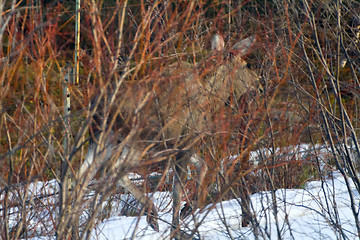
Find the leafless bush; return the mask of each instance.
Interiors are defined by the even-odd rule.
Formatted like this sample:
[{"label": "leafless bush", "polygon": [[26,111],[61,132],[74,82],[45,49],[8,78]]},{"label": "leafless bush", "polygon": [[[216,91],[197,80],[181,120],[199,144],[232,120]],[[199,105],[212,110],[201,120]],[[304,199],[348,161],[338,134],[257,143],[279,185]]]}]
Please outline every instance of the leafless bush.
[{"label": "leafless bush", "polygon": [[[321,203],[321,215],[339,239],[350,236],[342,227],[343,222],[338,216],[337,200],[330,188],[332,170],[337,169],[344,176],[357,233],[351,233],[358,237],[360,230],[357,200],[351,186],[360,191],[358,134],[359,50],[359,6],[358,2],[290,1],[258,1],[239,3],[230,1],[211,3],[175,3],[164,1],[135,4],[131,1],[87,2],[82,5],[80,68],[80,85],[68,85],[71,97],[71,115],[64,118],[63,80],[69,72],[65,66],[73,60],[73,23],[74,7],[63,3],[39,5],[37,1],[27,3],[12,1],[0,3],[0,129],[1,189],[0,193],[1,211],[0,217],[1,239],[13,239],[46,236],[88,238],[94,228],[101,220],[125,210],[127,215],[149,213],[152,209],[130,201],[120,204],[125,195],[117,181],[130,172],[141,172],[144,177],[155,170],[162,176],[153,183],[139,187],[151,197],[155,191],[172,189],[172,176],[167,179],[174,158],[181,150],[193,148],[204,159],[209,170],[201,184],[201,193],[196,191],[196,177],[190,179],[182,186],[186,191],[183,201],[203,209],[190,215],[198,222],[192,228],[183,223],[182,228],[194,236],[203,222],[200,218],[224,200],[247,199],[247,207],[239,200],[242,210],[242,220],[247,215],[254,238],[272,238],[270,222],[262,225],[256,203],[251,201],[253,194],[264,192],[263,209],[270,208],[275,220],[276,236],[281,239],[287,231],[292,232],[290,221],[281,222],[282,211],[289,211],[277,195],[285,188],[305,188],[309,180],[320,179],[326,201]],[[197,119],[207,118],[199,129],[184,137],[183,125],[189,126],[180,109],[165,109],[174,106],[186,106],[189,101],[199,101],[198,95],[191,99],[179,97],[186,87],[178,82],[186,78],[184,73],[192,74],[194,82],[210,79],[212,74],[235,57],[230,47],[241,39],[257,35],[258,42],[244,58],[261,78],[261,94],[253,91],[247,94],[233,92],[222,105],[217,102],[221,97],[200,101],[201,110]],[[98,140],[99,160],[82,179],[78,177],[78,171],[85,157],[90,138],[97,134],[96,130],[102,131]],[[225,36],[225,48],[230,51],[227,57],[210,56],[211,38],[218,31]],[[107,162],[107,144],[116,136],[123,136]],[[123,164],[115,166],[124,149],[135,149]],[[170,120],[162,121],[153,109],[158,109],[158,114],[171,113]],[[236,238],[225,220],[224,225],[228,235]],[[169,203],[164,199],[158,208],[165,209]],[[105,118],[103,126],[92,119]],[[133,203],[135,211],[126,209]]]}]

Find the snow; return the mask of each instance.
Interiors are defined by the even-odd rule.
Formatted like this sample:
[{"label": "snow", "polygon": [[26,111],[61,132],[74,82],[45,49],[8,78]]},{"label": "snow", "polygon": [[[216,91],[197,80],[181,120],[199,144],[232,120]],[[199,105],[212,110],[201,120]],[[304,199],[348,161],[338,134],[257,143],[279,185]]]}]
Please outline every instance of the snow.
[{"label": "snow", "polygon": [[[319,181],[309,182],[304,189],[279,189],[275,192],[278,211],[278,219],[279,233],[282,239],[336,239],[341,238],[333,222],[338,214],[338,222],[348,239],[357,239],[355,221],[351,208],[349,195],[343,177],[337,172],[333,172],[333,179],[329,179],[323,182]],[[242,239],[255,239],[254,233],[250,227],[241,227],[241,209],[238,200],[228,200],[208,207],[201,212],[197,212],[184,221],[184,226],[188,226],[190,233],[196,222],[203,221],[198,230],[201,239],[227,239],[231,238]],[[165,208],[160,214],[160,233],[154,231],[146,224],[146,217],[113,217],[98,225],[92,234],[92,239],[132,239],[168,239],[170,227],[171,215]],[[278,233],[273,212],[273,203],[270,192],[259,192],[250,197],[260,225],[260,240],[264,237],[271,239],[278,239]],[[154,202],[158,204],[159,199],[170,198],[162,193],[158,192],[153,195]],[[352,193],[356,201],[355,206],[359,206],[359,193],[352,187]]]},{"label": "snow", "polygon": [[[195,232],[195,239],[213,240],[220,239],[283,239],[359,239],[355,221],[359,216],[353,213],[353,209],[359,214],[360,195],[349,178],[349,190],[343,177],[338,171],[333,171],[327,179],[308,182],[300,189],[277,189],[274,193],[267,191],[258,192],[251,195],[251,207],[259,225],[256,231],[251,227],[241,227],[241,208],[239,199],[234,199],[210,205],[181,221],[181,229],[188,233]],[[118,205],[114,204],[110,217],[103,220],[97,224],[91,233],[90,239],[108,240],[113,239],[129,239],[154,240],[169,239],[171,227],[172,211],[171,192],[166,192],[148,193],[158,210],[160,231],[156,232],[147,224],[146,216],[119,216],[122,201],[132,201],[131,196],[124,194],[114,200]],[[31,239],[55,239],[55,236],[44,236],[38,237],[44,229],[49,230],[49,226],[55,226],[54,220],[57,209],[54,196],[58,190],[58,183],[53,180],[48,182],[39,182],[20,187],[18,192],[10,191],[8,199],[16,199],[24,195],[27,189],[29,195],[27,199],[41,199],[41,207],[33,208],[37,211],[30,211],[37,203],[29,200],[29,214],[32,218],[29,222],[29,226],[33,226]],[[289,150],[276,149],[276,155],[280,155],[290,151],[302,159],[309,156],[314,148],[310,146],[302,145]],[[260,155],[267,157],[272,154],[268,149],[261,152],[252,152],[251,155],[254,160]],[[317,157],[328,158],[328,151],[317,145]],[[142,182],[140,175],[131,172],[130,177],[137,184]],[[15,214],[9,220],[10,225],[14,225],[18,220]],[[18,209],[14,206],[9,213],[16,213]],[[354,200],[353,205],[350,196],[352,195]],[[236,160],[236,156],[228,158]],[[275,205],[277,213],[275,217],[275,209]]]}]

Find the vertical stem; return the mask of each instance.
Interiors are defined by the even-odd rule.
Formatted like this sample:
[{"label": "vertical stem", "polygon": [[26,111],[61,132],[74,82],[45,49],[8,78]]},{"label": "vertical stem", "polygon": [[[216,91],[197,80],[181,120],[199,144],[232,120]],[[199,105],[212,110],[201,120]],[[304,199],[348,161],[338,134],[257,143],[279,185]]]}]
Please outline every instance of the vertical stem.
[{"label": "vertical stem", "polygon": [[79,64],[78,57],[79,59],[80,41],[80,0],[76,0],[76,12],[75,31],[75,54],[74,58],[75,66],[75,84],[79,84]]},{"label": "vertical stem", "polygon": [[229,0],[228,3],[228,12],[229,10],[228,19],[228,23],[230,27],[231,24],[231,3],[232,5],[231,0]]},{"label": "vertical stem", "polygon": [[[13,157],[11,154],[9,157],[9,165],[8,182],[6,188],[5,186],[5,191],[3,211],[4,228],[3,229],[4,233],[3,237],[7,240],[10,239],[9,230],[9,224],[8,213],[9,209],[8,208],[9,192],[11,184],[11,180],[13,173]],[[6,115],[3,115],[4,121],[4,125],[7,137],[7,139],[9,146],[9,151],[12,151],[12,147],[11,140],[8,128],[7,129],[7,124]]]},{"label": "vertical stem", "polygon": [[[60,226],[65,223],[64,219],[68,212],[66,201],[68,196],[68,188],[70,183],[67,174],[68,170],[69,154],[69,141],[71,136],[70,133],[70,95],[69,86],[71,71],[68,67],[66,70],[67,72],[65,76],[64,83],[63,91],[64,107],[64,125],[65,133],[63,143],[63,149],[64,153],[61,165],[61,169],[60,192],[60,201],[59,212],[60,217],[57,231],[60,228],[64,230],[64,226]],[[57,236],[61,238],[62,233],[61,231],[57,233]]]},{"label": "vertical stem", "polygon": [[[79,63],[80,43],[80,0],[76,0],[76,11],[75,32],[75,52],[74,56],[75,70],[75,84],[79,84]],[[75,218],[73,230],[72,234],[72,238],[77,239],[78,239],[79,235],[79,222],[78,215],[76,215]],[[69,112],[70,114],[70,96],[68,91],[67,93],[67,97],[68,101],[67,101]],[[83,148],[81,148],[81,151],[83,151]],[[80,156],[83,156],[82,152]],[[69,121],[69,117],[67,120]],[[70,184],[70,182],[67,183]]]},{"label": "vertical stem", "polygon": [[173,214],[172,223],[171,238],[176,239],[181,239],[180,215],[181,201],[181,200],[183,193],[183,184],[185,184],[186,178],[186,172],[185,170],[187,165],[187,161],[185,161],[182,159],[175,159],[173,165],[174,172],[173,189]]},{"label": "vertical stem", "polygon": [[[63,142],[64,155],[64,160],[62,163],[62,171],[61,176],[64,181],[65,179],[67,167],[67,162],[65,159],[68,158],[69,154],[69,148],[70,128],[70,121],[69,117],[70,113],[70,98],[69,85],[70,71],[68,71],[65,77],[64,87],[63,91],[64,97],[64,116],[65,130],[65,134]],[[65,190],[67,186],[63,186]]]}]

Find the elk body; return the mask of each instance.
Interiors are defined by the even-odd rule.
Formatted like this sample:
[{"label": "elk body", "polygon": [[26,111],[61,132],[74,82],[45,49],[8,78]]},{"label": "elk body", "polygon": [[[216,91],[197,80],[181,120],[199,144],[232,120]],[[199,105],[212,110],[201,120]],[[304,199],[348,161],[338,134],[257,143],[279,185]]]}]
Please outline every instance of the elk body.
[{"label": "elk body", "polygon": [[[199,187],[207,171],[207,165],[196,152],[196,148],[204,144],[207,138],[208,133],[212,131],[213,124],[211,120],[227,102],[231,96],[236,99],[248,91],[256,89],[258,82],[258,76],[246,66],[246,62],[241,58],[248,50],[255,40],[251,37],[243,40],[235,45],[231,51],[233,56],[225,61],[223,52],[224,42],[220,35],[215,35],[212,41],[212,49],[217,52],[213,55],[210,66],[206,64],[194,67],[191,63],[180,61],[172,64],[161,71],[162,73],[141,83],[122,88],[115,97],[107,99],[105,94],[93,100],[91,110],[93,114],[93,119],[90,129],[90,142],[86,158],[79,171],[79,178],[92,178],[100,167],[113,160],[112,169],[116,169],[119,177],[119,184],[132,194],[147,208],[147,220],[151,227],[158,231],[157,212],[153,202],[130,181],[127,173],[130,169],[139,165],[141,161],[147,160],[155,162],[172,157],[174,171],[172,237],[179,238],[179,216],[183,185],[186,175],[184,170],[189,163],[195,164],[199,172],[197,183]],[[213,63],[217,58],[222,64]]]}]

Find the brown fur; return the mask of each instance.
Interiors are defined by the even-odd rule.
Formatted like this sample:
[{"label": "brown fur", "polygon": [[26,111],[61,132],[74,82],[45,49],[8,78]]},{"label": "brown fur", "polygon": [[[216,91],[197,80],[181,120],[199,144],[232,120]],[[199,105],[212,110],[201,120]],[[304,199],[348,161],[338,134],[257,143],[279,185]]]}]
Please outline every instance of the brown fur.
[{"label": "brown fur", "polygon": [[[205,162],[195,155],[196,147],[206,142],[207,135],[213,131],[214,126],[213,117],[223,108],[230,97],[237,99],[245,93],[258,87],[258,76],[246,66],[246,62],[235,52],[242,52],[250,47],[253,40],[249,38],[243,41],[245,45],[238,44],[230,58],[227,53],[219,51],[209,59],[196,66],[184,61],[175,62],[162,70],[160,74],[154,74],[151,79],[145,79],[122,87],[117,95],[115,103],[106,98],[106,94],[100,101],[95,112],[91,133],[94,137],[93,142],[98,142],[104,132],[111,130],[115,133],[106,138],[103,149],[107,150],[106,145],[111,144],[117,163],[112,168],[127,169],[138,165],[143,159],[156,161],[170,157],[171,155],[175,157],[174,167],[175,173],[173,196],[174,207],[173,218],[173,234],[178,237],[180,200],[182,195],[182,183],[184,182],[186,165],[192,160],[200,171],[198,185],[200,186],[207,170]],[[150,214],[148,220],[154,229],[158,230],[155,207],[141,192],[137,191],[124,173],[120,182],[144,204],[150,205]],[[91,165],[93,160],[105,164],[106,157],[102,160],[90,159],[80,171],[80,176],[85,172],[86,168]],[[127,149],[126,155],[123,150]],[[118,142],[120,147],[116,148]]]}]

